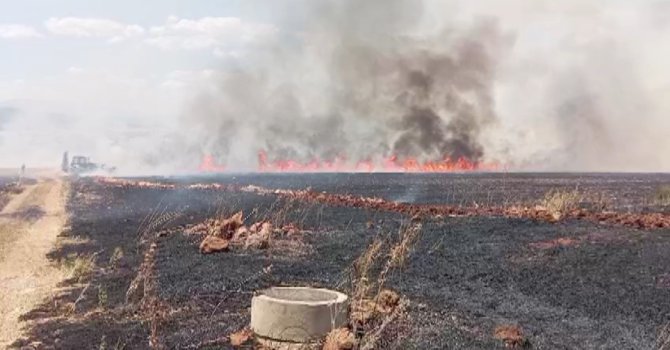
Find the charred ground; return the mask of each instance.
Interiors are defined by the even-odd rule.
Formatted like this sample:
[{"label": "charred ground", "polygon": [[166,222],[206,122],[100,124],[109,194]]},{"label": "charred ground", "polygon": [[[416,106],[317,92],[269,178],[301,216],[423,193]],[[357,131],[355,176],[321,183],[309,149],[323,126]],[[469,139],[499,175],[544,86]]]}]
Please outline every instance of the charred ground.
[{"label": "charred ground", "polygon": [[259,185],[270,188],[293,189],[298,190],[308,188],[318,192],[325,191],[329,193],[352,194],[371,197],[378,197],[393,201],[420,204],[442,204],[469,205],[473,203],[484,205],[516,204],[536,201],[551,190],[578,190],[588,195],[597,196],[598,201],[606,201],[615,209],[623,211],[665,210],[654,203],[654,192],[670,182],[670,174],[575,173],[486,173],[464,174],[412,174],[386,173],[375,174],[357,173],[351,174],[255,174],[249,175],[207,176],[186,179],[173,177],[170,182],[203,182]]},{"label": "charred ground", "polygon": [[[30,327],[27,339],[17,342],[16,346],[38,341],[45,347],[71,348],[83,345],[134,348],[229,348],[227,335],[248,325],[252,291],[278,284],[322,286],[350,291],[352,264],[373,240],[391,241],[410,217],[401,213],[329,205],[249,192],[191,188],[162,188],[110,186],[87,178],[73,182],[69,200],[70,226],[62,235],[67,242],[50,254],[54,261],[64,265],[78,257],[92,257],[91,272],[65,282],[65,292],[23,317],[41,321]],[[531,348],[618,348],[655,349],[661,330],[670,320],[670,229],[642,230],[573,219],[550,223],[526,218],[478,217],[424,217],[423,229],[404,267],[391,273],[386,285],[411,301],[406,316],[384,331],[379,348],[504,348],[504,344],[494,336],[499,325],[520,327]],[[188,179],[160,179],[162,184],[212,183],[251,184],[272,188],[312,188],[319,191],[373,195],[394,200],[430,203],[515,202],[535,200],[552,187],[607,192],[617,210],[668,212],[648,199],[656,186],[670,179],[659,175],[518,175],[432,176],[422,175],[346,175],[246,176]],[[303,229],[298,244],[273,246],[267,250],[239,250],[206,256],[197,251],[202,236],[185,233],[184,228],[213,216],[230,214],[243,209],[247,224],[280,213],[275,219],[295,223]]]}]

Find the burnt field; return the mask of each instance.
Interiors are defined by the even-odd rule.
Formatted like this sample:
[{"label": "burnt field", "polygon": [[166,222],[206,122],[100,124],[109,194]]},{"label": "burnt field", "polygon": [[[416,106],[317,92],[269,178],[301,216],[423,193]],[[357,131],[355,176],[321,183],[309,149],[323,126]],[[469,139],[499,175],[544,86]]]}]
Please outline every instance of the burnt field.
[{"label": "burnt field", "polygon": [[[369,264],[368,278],[401,295],[403,308],[385,323],[372,321],[357,327],[360,337],[377,332],[376,349],[503,349],[506,345],[537,349],[661,349],[668,338],[666,326],[670,323],[670,228],[644,229],[568,217],[554,222],[534,218],[487,215],[426,215],[418,217],[377,205],[346,206],[326,201],[309,201],[282,192],[246,190],[246,184],[265,188],[300,189],[383,198],[387,200],[427,204],[478,205],[540,202],[548,190],[579,190],[589,194],[586,200],[607,201],[608,210],[623,212],[655,212],[663,219],[669,215],[667,207],[654,199],[656,189],[670,181],[666,175],[361,175],[257,175],[196,178],[151,179],[147,182],[106,182],[91,178],[72,181],[68,209],[71,215],[68,229],[62,235],[64,242],[49,256],[56,264],[85,266],[63,285],[63,291],[23,318],[38,321],[28,328],[28,337],[14,344],[18,347],[32,343],[47,348],[157,348],[231,348],[228,336],[248,325],[250,301],[253,291],[275,285],[304,285],[334,288],[353,295],[360,289],[361,266],[357,263],[377,243],[379,262]],[[207,235],[197,226],[212,217],[228,217],[242,209],[245,226],[264,220],[278,227],[290,227],[260,248],[234,246],[227,251],[204,256],[198,248]],[[385,260],[410,226],[418,230],[402,262],[385,272]]]},{"label": "burnt field", "polygon": [[393,173],[370,174],[250,174],[219,176],[205,176],[197,178],[181,178],[159,179],[175,182],[228,183],[258,185],[270,188],[293,189],[301,189],[310,188],[315,191],[325,191],[331,193],[352,194],[371,197],[378,197],[393,201],[423,204],[443,204],[466,205],[477,203],[482,205],[513,204],[537,201],[550,190],[578,190],[589,195],[595,200],[607,202],[611,208],[625,211],[662,210],[654,200],[654,195],[658,188],[670,183],[670,174],[572,173],[492,173],[470,174],[403,174]]}]

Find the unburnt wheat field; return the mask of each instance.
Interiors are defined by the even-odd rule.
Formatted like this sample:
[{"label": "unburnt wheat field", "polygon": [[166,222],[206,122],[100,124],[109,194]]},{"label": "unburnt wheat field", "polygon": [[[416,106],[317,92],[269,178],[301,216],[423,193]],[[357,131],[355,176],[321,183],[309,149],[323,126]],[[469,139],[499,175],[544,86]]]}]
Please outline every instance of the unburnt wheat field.
[{"label": "unburnt wheat field", "polygon": [[[157,178],[81,178],[72,181],[67,204],[69,222],[61,237],[63,242],[48,258],[75,271],[59,293],[22,318],[32,320],[27,337],[14,343],[17,348],[31,343],[46,347],[126,349],[159,348],[175,349],[256,347],[243,331],[249,324],[249,308],[253,292],[274,285],[318,286],[343,291],[352,297],[349,330],[359,347],[386,349],[492,349],[515,348],[550,349],[666,349],[670,340],[670,211],[659,192],[670,180],[668,175],[638,174],[491,174],[292,174]],[[224,228],[234,224],[237,229],[226,235]]]}]

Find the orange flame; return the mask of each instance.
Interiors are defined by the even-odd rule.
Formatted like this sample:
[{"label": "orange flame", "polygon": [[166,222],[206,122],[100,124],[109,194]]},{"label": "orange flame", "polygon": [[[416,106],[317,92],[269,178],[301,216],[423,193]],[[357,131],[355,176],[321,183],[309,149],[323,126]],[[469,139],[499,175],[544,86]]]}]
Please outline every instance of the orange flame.
[{"label": "orange flame", "polygon": [[[257,171],[264,173],[274,173],[287,172],[292,173],[333,172],[403,172],[426,173],[466,172],[481,171],[497,171],[501,168],[499,164],[494,162],[488,163],[474,162],[464,158],[453,160],[447,157],[438,161],[420,161],[412,157],[408,157],[401,160],[395,155],[375,161],[371,157],[354,162],[347,161],[346,156],[338,156],[331,160],[312,159],[306,162],[302,162],[290,159],[283,159],[269,160],[266,151],[259,151],[258,156],[258,164]],[[220,164],[210,155],[205,155],[199,167],[199,171],[212,173],[225,172],[226,167]]]},{"label": "orange flame", "polygon": [[406,158],[401,161],[397,156],[393,155],[381,161],[376,162],[371,159],[360,160],[355,163],[347,162],[345,157],[340,156],[330,161],[323,161],[316,159],[303,163],[293,160],[287,160],[281,159],[272,161],[268,161],[267,155],[264,151],[260,151],[258,155],[258,171],[261,172],[457,172],[480,171],[497,171],[500,167],[498,163],[486,163],[474,162],[464,158],[460,158],[454,161],[447,157],[443,160],[439,161],[430,161],[422,162],[410,157]]},{"label": "orange flame", "polygon": [[200,165],[199,165],[198,169],[200,172],[213,173],[224,172],[226,168],[222,165],[218,164],[217,163],[212,155],[205,155],[202,160]]}]

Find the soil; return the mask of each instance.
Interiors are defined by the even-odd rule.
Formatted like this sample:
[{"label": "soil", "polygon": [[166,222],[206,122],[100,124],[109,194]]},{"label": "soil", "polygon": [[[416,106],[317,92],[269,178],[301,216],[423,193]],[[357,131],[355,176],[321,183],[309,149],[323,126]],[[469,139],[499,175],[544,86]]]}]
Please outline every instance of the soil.
[{"label": "soil", "polygon": [[23,192],[12,198],[0,213],[0,288],[3,292],[0,296],[0,346],[6,346],[20,336],[22,328],[27,325],[20,321],[21,316],[32,310],[44,300],[50,298],[57,290],[57,283],[64,279],[64,274],[47,259],[47,253],[53,248],[65,222],[64,197],[65,186],[62,180],[51,178],[42,180],[25,188]]},{"label": "soil", "polygon": [[[60,244],[48,256],[55,264],[74,254],[94,257],[93,273],[82,281],[65,281],[66,291],[46,300],[21,318],[32,321],[24,337],[12,345],[17,348],[32,343],[44,348],[145,348],[188,349],[231,348],[228,336],[248,326],[250,301],[254,291],[274,285],[304,285],[332,288],[351,293],[352,264],[373,240],[395,241],[400,227],[413,219],[411,213],[364,205],[357,206],[240,189],[250,184],[269,188],[306,188],[336,194],[389,198],[411,187],[431,187],[431,198],[437,198],[435,177],[385,175],[375,179],[376,188],[359,185],[373,180],[368,176],[297,176],[294,184],[288,175],[175,179],[149,179],[141,185],[115,183],[82,178],[72,183],[67,205],[70,220],[61,237],[69,243]],[[423,216],[422,231],[403,268],[392,270],[385,286],[409,301],[405,316],[380,333],[379,349],[502,349],[510,344],[537,349],[609,348],[618,349],[655,349],[660,330],[670,322],[670,228],[644,229],[570,217],[557,223],[528,217],[477,215],[457,216]],[[218,254],[202,255],[198,249],[205,235],[189,233],[188,227],[216,216],[226,217],[242,209],[247,225],[270,218],[300,227],[300,236],[264,250],[234,248]],[[641,191],[665,180],[637,175],[612,175],[613,181],[597,184],[607,177],[580,177],[616,192],[622,203],[644,203]],[[522,197],[531,186],[570,181],[537,175],[507,182],[508,197]],[[450,178],[464,186],[459,192],[474,199],[491,177],[464,176]],[[618,213],[656,213],[664,217],[669,213],[663,208],[622,207]],[[189,185],[202,182],[225,184],[221,186]],[[408,204],[432,204],[419,201]],[[65,306],[75,303],[75,310]]]}]

